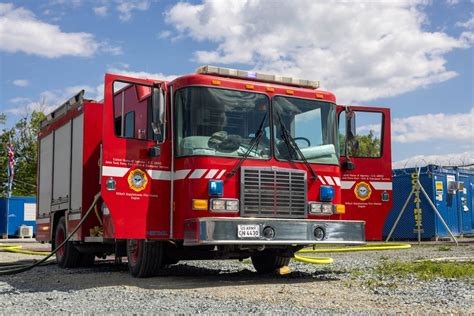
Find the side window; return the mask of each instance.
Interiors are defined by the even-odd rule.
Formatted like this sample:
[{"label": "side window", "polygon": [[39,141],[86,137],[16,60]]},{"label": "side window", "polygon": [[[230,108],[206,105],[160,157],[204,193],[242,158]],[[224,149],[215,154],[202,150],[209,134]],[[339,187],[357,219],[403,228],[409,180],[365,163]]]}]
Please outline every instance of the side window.
[{"label": "side window", "polygon": [[164,124],[163,123],[164,110],[156,108],[157,100],[160,98],[159,93],[159,89],[150,86],[120,82],[114,82],[114,124],[115,134],[120,137],[152,141],[162,141]]},{"label": "side window", "polygon": [[383,114],[379,112],[373,112],[359,111],[352,109],[354,110],[357,124],[355,129],[356,133],[354,139],[347,141],[350,143],[346,147],[346,126],[345,113],[343,110],[339,116],[339,131],[338,136],[341,156],[345,156],[345,151],[348,147],[350,157],[363,158],[376,158],[381,157],[382,151],[382,145],[381,141],[382,137],[382,130]]}]

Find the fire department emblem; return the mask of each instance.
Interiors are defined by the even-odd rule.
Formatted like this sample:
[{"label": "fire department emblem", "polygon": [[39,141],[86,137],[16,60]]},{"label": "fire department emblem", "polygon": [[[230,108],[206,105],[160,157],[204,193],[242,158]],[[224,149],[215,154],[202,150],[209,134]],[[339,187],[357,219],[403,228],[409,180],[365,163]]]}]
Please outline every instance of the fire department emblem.
[{"label": "fire department emblem", "polygon": [[354,192],[356,196],[359,200],[364,201],[370,198],[372,191],[370,188],[369,184],[365,182],[359,182],[355,187]]},{"label": "fire department emblem", "polygon": [[134,169],[129,173],[128,180],[129,185],[130,189],[135,190],[133,191],[139,192],[145,189],[148,182],[148,177],[147,179],[146,173],[139,169]]}]

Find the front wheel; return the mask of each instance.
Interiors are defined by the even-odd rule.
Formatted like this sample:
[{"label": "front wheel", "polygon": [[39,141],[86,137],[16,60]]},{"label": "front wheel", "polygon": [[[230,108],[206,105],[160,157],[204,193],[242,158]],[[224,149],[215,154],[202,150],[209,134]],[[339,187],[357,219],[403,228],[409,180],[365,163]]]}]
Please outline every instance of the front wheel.
[{"label": "front wheel", "polygon": [[163,264],[163,244],[160,242],[153,241],[148,241],[141,239],[134,239],[130,240],[127,240],[127,253],[129,270],[132,276],[140,278],[149,277],[156,275]]},{"label": "front wheel", "polygon": [[291,258],[281,256],[275,253],[267,252],[262,252],[264,253],[259,253],[251,257],[253,265],[257,272],[261,274],[270,273],[275,271],[275,270],[288,265]]}]

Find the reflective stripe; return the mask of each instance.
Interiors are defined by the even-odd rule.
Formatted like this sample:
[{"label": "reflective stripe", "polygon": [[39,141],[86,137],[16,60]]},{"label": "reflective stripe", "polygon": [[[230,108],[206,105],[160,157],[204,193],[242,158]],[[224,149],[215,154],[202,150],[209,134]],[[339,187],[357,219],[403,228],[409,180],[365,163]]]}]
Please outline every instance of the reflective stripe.
[{"label": "reflective stripe", "polygon": [[370,182],[370,183],[374,189],[379,190],[392,190],[392,182]]},{"label": "reflective stripe", "polygon": [[147,172],[152,179],[155,180],[170,180],[170,173],[169,171],[151,170],[147,170]]},{"label": "reflective stripe", "polygon": [[351,189],[352,187],[355,183],[355,181],[341,181],[341,188],[344,189]]},{"label": "reflective stripe", "polygon": [[49,225],[50,221],[50,218],[48,217],[46,218],[42,218],[36,219],[36,224],[43,224],[48,223]]},{"label": "reflective stripe", "polygon": [[219,170],[220,169],[211,169],[208,173],[205,178],[208,179],[213,178],[215,175]]},{"label": "reflective stripe", "polygon": [[333,177],[334,180],[337,186],[341,186],[340,178],[338,177]]},{"label": "reflective stripe", "polygon": [[324,176],[325,180],[327,181],[329,185],[334,185],[334,183],[333,179],[329,176]]},{"label": "reflective stripe", "polygon": [[122,177],[128,172],[129,168],[119,167],[106,166],[102,166],[102,176],[109,176],[118,177]]},{"label": "reflective stripe", "polygon": [[225,169],[221,171],[217,177],[217,179],[220,179],[226,171]]},{"label": "reflective stripe", "polygon": [[326,183],[322,177],[320,176],[318,176],[319,180],[321,181],[324,186]]},{"label": "reflective stripe", "polygon": [[176,171],[174,176],[174,180],[180,180],[186,178],[186,177],[189,173],[192,170],[190,169],[184,169],[182,170],[178,170]]},{"label": "reflective stripe", "polygon": [[208,169],[197,169],[190,175],[189,179],[199,179],[206,173]]}]

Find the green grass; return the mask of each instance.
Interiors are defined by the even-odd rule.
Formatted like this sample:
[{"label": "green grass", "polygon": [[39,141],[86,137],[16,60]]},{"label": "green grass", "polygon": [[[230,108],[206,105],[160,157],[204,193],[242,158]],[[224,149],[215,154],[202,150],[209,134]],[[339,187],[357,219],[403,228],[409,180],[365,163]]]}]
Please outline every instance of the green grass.
[{"label": "green grass", "polygon": [[383,275],[393,275],[405,277],[411,274],[415,274],[419,280],[431,280],[438,277],[459,279],[468,278],[474,278],[474,263],[470,262],[433,262],[429,261],[417,262],[396,262],[382,261],[376,268],[376,272]]},{"label": "green grass", "polygon": [[443,246],[439,246],[438,251],[451,251],[451,247],[446,245],[441,245]]}]

